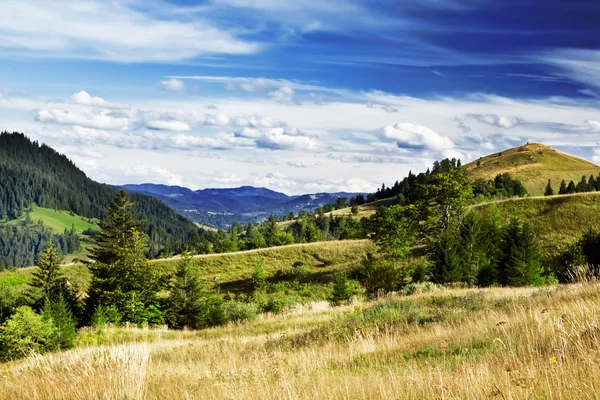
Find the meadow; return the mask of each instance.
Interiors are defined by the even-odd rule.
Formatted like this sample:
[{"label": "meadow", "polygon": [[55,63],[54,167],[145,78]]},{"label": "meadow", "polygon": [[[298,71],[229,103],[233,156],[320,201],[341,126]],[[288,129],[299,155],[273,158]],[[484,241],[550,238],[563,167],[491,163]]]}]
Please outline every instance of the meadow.
[{"label": "meadow", "polygon": [[566,399],[599,398],[600,348],[600,286],[596,282],[540,288],[455,289],[428,287],[431,291],[405,296],[394,295],[371,302],[358,302],[333,309],[324,302],[301,306],[280,315],[264,315],[250,322],[197,331],[173,331],[164,329],[112,328],[88,328],[79,332],[79,347],[63,352],[31,356],[26,359],[0,365],[0,399],[162,399],[166,398],[211,399],[485,399]]}]

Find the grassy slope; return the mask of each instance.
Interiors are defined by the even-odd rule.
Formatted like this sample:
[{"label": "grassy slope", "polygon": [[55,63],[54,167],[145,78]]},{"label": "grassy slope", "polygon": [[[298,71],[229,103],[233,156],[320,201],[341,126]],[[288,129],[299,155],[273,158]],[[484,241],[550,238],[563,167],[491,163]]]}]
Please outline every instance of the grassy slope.
[{"label": "grassy slope", "polygon": [[548,179],[552,180],[555,191],[558,191],[559,185],[562,179],[578,182],[584,174],[588,178],[592,173],[595,177],[600,171],[600,167],[590,162],[574,156],[563,153],[541,144],[532,143],[507,150],[484,157],[479,161],[481,166],[477,167],[477,160],[464,166],[470,178],[474,180],[479,178],[492,179],[498,174],[507,172],[522,181],[528,191],[535,195],[543,194]]},{"label": "grassy slope", "polygon": [[[234,253],[197,256],[195,260],[205,282],[212,284],[216,276],[222,290],[235,292],[247,289],[249,285],[252,272],[259,258],[263,258],[265,271],[270,274],[280,269],[290,268],[297,260],[303,262],[309,269],[309,273],[313,275],[316,280],[321,278],[329,280],[331,274],[342,269],[346,269],[356,265],[371,248],[371,242],[363,239],[354,241],[337,241],[285,246],[274,248]],[[70,265],[62,268],[70,280],[85,289],[89,283],[90,275],[86,265]],[[10,272],[0,272],[0,282],[7,280],[15,281],[23,285],[27,284],[34,268],[24,268]],[[174,271],[178,258],[166,260],[156,260],[152,261],[161,271],[170,272]]]},{"label": "grassy slope", "polygon": [[[77,215],[70,215],[70,213],[66,211],[55,210],[34,206],[30,212],[30,219],[35,225],[40,220],[42,220],[45,227],[49,227],[53,233],[63,233],[65,229],[70,229],[74,225],[77,231],[83,231],[89,229],[96,230],[100,229],[96,220],[92,220],[92,223],[89,223],[87,218],[81,217]],[[25,213],[20,219],[8,222],[8,224],[18,224],[25,220]]]},{"label": "grassy slope", "polygon": [[453,289],[332,309],[323,304],[276,316],[267,316],[248,323],[194,332],[124,328],[79,332],[83,344],[99,344],[0,365],[0,398],[103,399],[123,398],[152,400],[165,398],[256,399],[392,399],[567,399],[600,397],[600,380],[594,378],[600,374],[600,285],[511,289],[495,288],[480,290]]},{"label": "grassy slope", "polygon": [[519,216],[531,222],[544,250],[550,255],[554,255],[566,245],[575,242],[586,229],[593,228],[600,228],[600,192],[544,197],[512,199],[473,206],[473,208],[485,212],[490,212],[496,208],[505,219],[514,215]]}]

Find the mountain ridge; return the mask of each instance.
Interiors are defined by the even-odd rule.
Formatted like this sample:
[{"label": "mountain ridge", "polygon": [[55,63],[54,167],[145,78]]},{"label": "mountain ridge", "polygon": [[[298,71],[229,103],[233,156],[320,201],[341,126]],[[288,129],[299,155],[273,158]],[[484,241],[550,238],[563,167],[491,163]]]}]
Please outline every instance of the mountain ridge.
[{"label": "mountain ridge", "polygon": [[297,213],[302,210],[311,211],[327,203],[334,203],[340,196],[349,198],[360,193],[339,192],[331,193],[313,193],[297,195],[288,195],[263,187],[243,186],[232,188],[212,188],[200,189],[195,191],[185,187],[146,183],[143,184],[130,184],[115,186],[132,192],[148,194],[155,196],[183,215],[201,224],[225,229],[235,221],[243,223],[264,221],[271,213],[280,217],[290,212]]}]

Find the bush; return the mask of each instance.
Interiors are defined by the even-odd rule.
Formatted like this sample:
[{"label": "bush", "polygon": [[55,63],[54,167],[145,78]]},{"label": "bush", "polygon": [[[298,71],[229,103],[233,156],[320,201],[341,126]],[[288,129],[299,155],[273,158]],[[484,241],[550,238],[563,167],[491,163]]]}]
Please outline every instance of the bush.
[{"label": "bush", "polygon": [[338,306],[344,303],[350,302],[355,296],[359,296],[362,292],[362,289],[358,281],[348,279],[346,275],[339,275],[334,282],[332,295],[329,299],[330,303],[334,306]]},{"label": "bush", "polygon": [[91,319],[91,326],[100,327],[109,324],[116,325],[120,325],[122,318],[122,316],[119,311],[115,305],[112,305],[109,307],[98,306],[94,312]]},{"label": "bush", "polygon": [[247,303],[232,301],[228,301],[223,304],[223,308],[226,320],[232,322],[239,322],[251,320],[255,318],[259,312],[259,306],[255,303]]},{"label": "bush", "polygon": [[265,288],[266,282],[266,277],[264,269],[264,260],[262,257],[257,260],[252,276],[252,282],[254,291],[261,291]]},{"label": "bush", "polygon": [[207,294],[203,300],[201,306],[201,321],[205,327],[214,326],[218,326],[226,324],[227,320],[224,308],[224,302],[220,295],[216,293]]},{"label": "bush", "polygon": [[382,259],[378,259],[369,254],[366,260],[364,260],[358,272],[359,279],[369,295],[375,295],[381,290],[385,292],[390,292],[396,290],[402,282],[402,271],[395,266],[394,262]]},{"label": "bush", "polygon": [[5,361],[23,357],[33,352],[42,353],[56,349],[56,329],[51,321],[45,320],[28,306],[20,306],[15,312],[5,323],[0,326],[0,360]]}]

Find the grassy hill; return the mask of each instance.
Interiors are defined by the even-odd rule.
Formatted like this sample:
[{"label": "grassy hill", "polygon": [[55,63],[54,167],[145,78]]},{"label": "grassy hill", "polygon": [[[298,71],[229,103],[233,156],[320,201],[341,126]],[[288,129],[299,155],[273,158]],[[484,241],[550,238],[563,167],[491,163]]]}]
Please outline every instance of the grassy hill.
[{"label": "grassy hill", "polygon": [[[269,275],[273,275],[279,270],[289,269],[296,262],[302,262],[307,268],[308,275],[305,281],[319,283],[329,283],[336,272],[355,267],[372,247],[371,241],[366,240],[349,240],[311,243],[223,254],[201,255],[195,257],[196,266],[200,271],[201,277],[207,286],[212,286],[217,282],[223,291],[237,293],[250,291],[251,276],[258,259],[263,258],[265,272]],[[91,277],[88,269],[84,264],[64,266],[63,270],[68,279],[83,289],[87,288]],[[12,286],[24,286],[28,284],[32,271],[36,268],[32,267],[10,271],[0,272],[0,283],[13,282]],[[162,259],[150,261],[161,271],[166,273],[173,272],[179,259],[175,257],[170,259]]]},{"label": "grassy hill", "polygon": [[471,208],[486,212],[493,212],[497,210],[506,219],[514,215],[522,217],[531,223],[540,242],[547,255],[554,255],[568,244],[575,242],[583,232],[590,228],[600,228],[600,192],[591,192],[568,195],[528,198],[517,198],[476,205]]},{"label": "grassy hill", "polygon": [[284,314],[263,316],[250,322],[199,331],[172,331],[164,329],[111,328],[81,330],[79,334],[79,347],[66,351],[38,356],[0,365],[0,399],[160,399],[168,398],[253,399],[554,399],[596,398],[600,393],[600,380],[592,378],[600,373],[600,285],[589,284],[541,288],[442,289],[406,297],[394,297],[332,309],[326,303],[317,303]]},{"label": "grassy hill", "polygon": [[464,167],[468,175],[473,181],[479,178],[492,179],[497,175],[506,172],[522,181],[528,192],[534,195],[543,194],[548,179],[552,180],[556,192],[562,179],[569,180],[579,181],[583,175],[588,177],[592,174],[596,177],[600,171],[600,167],[590,162],[574,156],[563,153],[542,144],[531,143],[487,156],[467,164]]},{"label": "grassy hill", "polygon": [[[72,226],[75,226],[76,231],[95,230],[99,230],[98,220],[96,219],[85,218],[69,212],[60,210],[55,210],[47,208],[32,206],[29,212],[29,216],[33,224],[38,224],[39,221],[42,221],[44,226],[50,229],[53,233],[63,233],[64,229],[70,230]],[[7,223],[9,224],[19,224],[26,220],[26,212],[20,219],[13,220]]]}]

